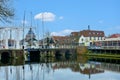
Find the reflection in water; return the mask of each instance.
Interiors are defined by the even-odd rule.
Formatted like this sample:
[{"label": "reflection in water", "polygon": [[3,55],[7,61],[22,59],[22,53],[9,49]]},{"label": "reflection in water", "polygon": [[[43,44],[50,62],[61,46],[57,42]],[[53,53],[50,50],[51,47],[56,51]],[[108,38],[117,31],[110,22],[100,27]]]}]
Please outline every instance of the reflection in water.
[{"label": "reflection in water", "polygon": [[113,63],[120,64],[120,58],[116,58],[106,57],[90,57],[89,60],[92,61],[105,62],[109,63]]},{"label": "reflection in water", "polygon": [[[90,61],[87,57],[78,56],[77,59],[72,57],[69,57],[69,60],[68,57],[64,58],[60,57],[52,58],[42,58],[41,57],[40,62],[35,63],[31,62],[26,62],[22,64],[18,64],[18,61],[15,65],[15,61],[13,59],[14,63],[13,66],[11,61],[11,64],[8,64],[6,65],[2,63],[0,63],[0,80],[89,80],[98,80],[102,79],[107,80],[119,80],[120,78],[120,64],[111,63],[103,62]],[[107,74],[108,76],[106,76]],[[109,76],[109,78],[107,77]]]},{"label": "reflection in water", "polygon": [[80,69],[80,73],[89,75],[89,80],[92,74],[104,73],[104,70],[102,69],[100,69],[100,64],[92,63],[87,63],[85,64],[79,64],[80,68],[78,69]]}]

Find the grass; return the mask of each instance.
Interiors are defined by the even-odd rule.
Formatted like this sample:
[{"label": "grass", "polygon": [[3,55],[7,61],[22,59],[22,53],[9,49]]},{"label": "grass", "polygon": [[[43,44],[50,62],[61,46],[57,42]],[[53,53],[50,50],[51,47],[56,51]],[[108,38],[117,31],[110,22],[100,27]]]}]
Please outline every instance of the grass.
[{"label": "grass", "polygon": [[86,53],[88,54],[84,54],[89,57],[100,58],[115,59],[120,59],[120,55],[114,54],[116,55],[112,54],[102,53],[103,54],[97,53]]}]

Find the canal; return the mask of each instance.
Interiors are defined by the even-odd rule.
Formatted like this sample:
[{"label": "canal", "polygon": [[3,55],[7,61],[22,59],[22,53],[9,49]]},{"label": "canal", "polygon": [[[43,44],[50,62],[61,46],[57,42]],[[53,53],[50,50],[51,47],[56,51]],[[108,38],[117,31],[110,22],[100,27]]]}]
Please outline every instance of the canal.
[{"label": "canal", "polygon": [[39,63],[38,61],[36,62],[20,60],[9,59],[8,61],[1,61],[0,64],[0,80],[119,80],[120,78],[120,60],[118,59],[106,58],[102,58],[83,56],[72,56],[71,55],[64,57],[60,56],[52,57],[46,57],[40,58]]}]

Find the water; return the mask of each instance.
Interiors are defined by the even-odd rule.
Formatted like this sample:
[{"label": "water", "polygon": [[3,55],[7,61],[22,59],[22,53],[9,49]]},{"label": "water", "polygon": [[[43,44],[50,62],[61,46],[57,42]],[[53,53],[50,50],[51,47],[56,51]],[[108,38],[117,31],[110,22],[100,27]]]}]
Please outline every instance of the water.
[{"label": "water", "polygon": [[92,58],[85,57],[79,56],[75,57],[77,58],[69,57],[65,58],[61,57],[53,58],[41,58],[39,62],[27,62],[20,60],[19,61],[13,60],[9,61],[9,63],[5,63],[1,62],[0,65],[0,80],[120,80],[120,64],[116,63],[115,63],[111,60],[103,60],[103,58],[100,62],[100,60],[92,60]]}]

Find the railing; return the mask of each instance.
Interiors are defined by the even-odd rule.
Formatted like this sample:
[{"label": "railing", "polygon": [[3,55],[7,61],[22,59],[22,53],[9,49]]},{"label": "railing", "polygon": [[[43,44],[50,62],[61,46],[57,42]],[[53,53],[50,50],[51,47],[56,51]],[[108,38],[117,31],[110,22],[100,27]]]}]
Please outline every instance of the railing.
[{"label": "railing", "polygon": [[90,49],[107,49],[116,50],[120,50],[120,46],[99,46],[101,47],[95,46],[91,46],[87,48]]},{"label": "railing", "polygon": [[120,50],[120,46],[91,46],[87,48],[90,49],[107,49],[116,50]]},{"label": "railing", "polygon": [[109,49],[116,50],[120,50],[120,46],[103,46],[100,48],[105,49]]}]

